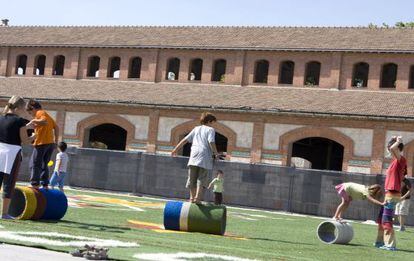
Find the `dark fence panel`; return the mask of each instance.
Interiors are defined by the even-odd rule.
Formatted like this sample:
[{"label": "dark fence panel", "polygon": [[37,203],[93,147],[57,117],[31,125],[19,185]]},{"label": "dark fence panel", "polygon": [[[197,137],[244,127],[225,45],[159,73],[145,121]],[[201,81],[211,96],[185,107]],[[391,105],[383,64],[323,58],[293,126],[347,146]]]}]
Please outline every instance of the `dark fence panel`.
[{"label": "dark fence panel", "polygon": [[[383,185],[384,175],[353,174],[341,172],[300,169],[263,164],[251,164],[220,161],[215,163],[214,170],[221,169],[224,173],[224,202],[228,204],[278,210],[329,217],[333,215],[340,201],[334,186],[343,182],[354,182],[368,185],[377,183]],[[70,148],[68,152],[70,156],[67,184],[74,186],[102,189],[185,199],[189,193],[185,186],[187,175],[187,164],[188,158],[129,152],[123,152],[103,150]],[[345,218],[365,220],[375,220],[379,207],[364,201],[354,201],[346,213]],[[24,162],[20,176],[20,180],[28,180],[28,162],[31,150],[26,148],[24,152]],[[414,204],[412,204],[407,224],[414,224]],[[212,200],[212,192],[206,192],[205,199]],[[211,172],[208,180],[212,178]]]}]

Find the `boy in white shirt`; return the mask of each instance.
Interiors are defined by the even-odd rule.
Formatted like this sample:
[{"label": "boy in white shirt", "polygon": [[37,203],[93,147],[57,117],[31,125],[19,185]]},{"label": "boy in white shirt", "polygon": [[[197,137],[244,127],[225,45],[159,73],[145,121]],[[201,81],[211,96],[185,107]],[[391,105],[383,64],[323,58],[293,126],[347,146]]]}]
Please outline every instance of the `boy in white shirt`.
[{"label": "boy in white shirt", "polygon": [[63,188],[64,184],[64,180],[67,170],[67,166],[69,159],[68,154],[65,152],[67,148],[67,144],[64,142],[60,142],[58,145],[58,149],[59,153],[56,156],[55,167],[54,172],[50,181],[50,183],[53,190],[56,185],[58,186],[60,191],[64,192]]}]

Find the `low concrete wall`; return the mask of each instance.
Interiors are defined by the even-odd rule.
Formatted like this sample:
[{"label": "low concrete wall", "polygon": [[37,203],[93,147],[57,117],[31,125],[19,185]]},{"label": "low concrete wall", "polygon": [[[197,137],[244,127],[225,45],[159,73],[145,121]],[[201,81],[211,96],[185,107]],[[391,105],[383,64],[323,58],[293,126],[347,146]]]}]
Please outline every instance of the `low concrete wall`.
[{"label": "low concrete wall", "polygon": [[[261,164],[251,164],[221,161],[215,163],[214,170],[221,169],[225,174],[224,191],[224,203],[231,205],[237,205],[278,210],[329,217],[333,215],[340,200],[334,186],[343,182],[355,182],[368,185],[377,183],[383,185],[384,175],[351,174],[342,172],[310,170]],[[67,151],[70,155],[70,163],[66,183],[73,186],[93,188],[178,198],[188,198],[188,191],[185,187],[187,176],[187,157],[173,157],[133,152],[121,152],[104,150],[71,148]],[[364,220],[375,220],[380,208],[365,201],[354,201],[346,213],[345,218]],[[27,181],[29,177],[27,169],[31,149],[24,149],[24,159],[20,179]],[[407,224],[414,224],[414,204],[412,204]],[[205,198],[212,201],[212,193],[207,192]]]}]

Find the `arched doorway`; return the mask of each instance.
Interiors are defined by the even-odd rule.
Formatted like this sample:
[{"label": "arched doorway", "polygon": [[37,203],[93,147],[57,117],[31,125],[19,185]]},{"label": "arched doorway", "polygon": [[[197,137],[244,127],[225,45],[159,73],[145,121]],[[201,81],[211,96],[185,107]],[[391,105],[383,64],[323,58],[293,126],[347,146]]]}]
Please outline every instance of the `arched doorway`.
[{"label": "arched doorway", "polygon": [[115,150],[125,150],[127,141],[127,132],[125,129],[114,124],[110,124],[106,123],[107,124],[102,124],[91,128],[88,132],[85,133],[85,138],[87,138],[88,147],[100,148],[104,149]]},{"label": "arched doorway", "polygon": [[326,138],[316,137],[309,137],[297,141],[293,143],[292,148],[292,153],[291,157],[297,157],[305,159],[311,162],[311,169],[334,170],[341,171],[343,162],[344,154],[344,146],[332,140]]},{"label": "arched doorway", "polygon": [[[228,140],[225,136],[217,132],[216,131],[215,137],[215,141],[218,153],[223,153],[227,152]],[[183,156],[189,157],[190,156],[191,148],[192,143],[186,143],[183,147],[181,152],[179,154]],[[189,134],[184,134],[186,135],[182,135],[181,139],[188,135]]]}]

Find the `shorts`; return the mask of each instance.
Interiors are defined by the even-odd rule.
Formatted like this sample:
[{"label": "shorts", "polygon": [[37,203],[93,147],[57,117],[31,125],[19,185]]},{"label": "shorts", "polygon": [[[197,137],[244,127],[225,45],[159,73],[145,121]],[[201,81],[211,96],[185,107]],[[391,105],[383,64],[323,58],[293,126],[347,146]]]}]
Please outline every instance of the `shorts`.
[{"label": "shorts", "polygon": [[352,199],[347,193],[345,190],[344,185],[342,184],[338,184],[340,185],[335,186],[335,188],[340,196],[344,199],[344,201],[348,203],[352,201]]},{"label": "shorts", "polygon": [[408,216],[410,205],[410,199],[407,199],[403,200],[398,203],[397,203],[395,211],[395,215],[397,215]]},{"label": "shorts", "polygon": [[66,173],[64,172],[59,172],[55,171],[52,176],[51,180],[50,181],[50,185],[54,187],[54,186],[58,186],[59,188],[63,188],[64,184],[64,179],[66,175]]},{"label": "shorts", "polygon": [[194,166],[189,166],[188,177],[186,185],[187,188],[195,188],[201,186],[205,188],[208,186],[208,180],[207,178],[209,170],[200,167]]},{"label": "shorts", "polygon": [[386,204],[382,207],[378,216],[377,222],[380,226],[381,225],[384,230],[392,230],[393,228],[393,221],[395,208],[400,199],[400,193],[398,193],[386,192],[385,199]]}]

